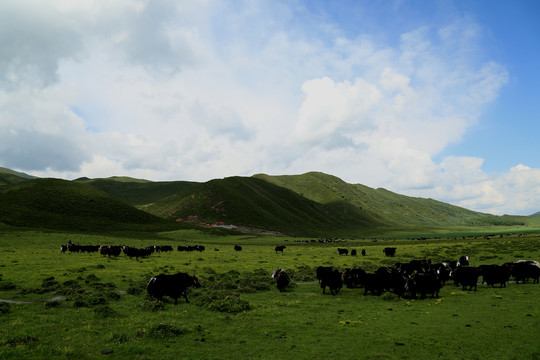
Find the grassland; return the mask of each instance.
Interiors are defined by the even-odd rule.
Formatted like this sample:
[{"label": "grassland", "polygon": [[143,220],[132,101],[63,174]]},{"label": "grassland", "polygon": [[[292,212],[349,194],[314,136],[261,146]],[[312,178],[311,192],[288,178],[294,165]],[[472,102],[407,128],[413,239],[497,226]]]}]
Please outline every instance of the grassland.
[{"label": "grassland", "polygon": [[[539,233],[487,236],[473,236],[463,233],[424,240],[410,240],[408,235],[394,239],[343,239],[329,243],[312,242],[313,238],[238,235],[215,236],[191,230],[117,236],[16,229],[0,225],[0,298],[31,303],[0,303],[0,359],[88,359],[103,358],[102,351],[111,352],[108,358],[123,359],[320,359],[325,358],[360,359],[422,359],[445,358],[472,359],[540,359],[540,305],[540,284],[511,284],[501,289],[480,285],[475,293],[452,286],[443,287],[439,298],[422,300],[402,299],[390,294],[364,297],[362,289],[345,289],[337,296],[323,295],[314,277],[316,266],[359,267],[372,270],[379,266],[417,258],[430,258],[434,261],[456,259],[465,253],[471,256],[472,265],[502,263],[519,259],[540,259]],[[60,254],[59,247],[69,241],[82,244],[124,244],[133,246],[202,244],[207,247],[205,252],[155,254],[145,259],[103,258],[94,253]],[[145,294],[144,287],[150,275],[179,272],[196,273],[203,286],[189,291],[190,303],[152,302]],[[278,292],[270,278],[271,270],[279,267],[287,269],[293,276],[294,285],[284,293]],[[338,256],[336,247],[366,249],[367,257]],[[396,258],[386,258],[381,250],[387,246],[397,246]],[[288,246],[283,254],[275,254],[274,247],[279,244]],[[234,244],[242,245],[244,251],[234,252]],[[41,301],[63,295],[63,300]]]}]

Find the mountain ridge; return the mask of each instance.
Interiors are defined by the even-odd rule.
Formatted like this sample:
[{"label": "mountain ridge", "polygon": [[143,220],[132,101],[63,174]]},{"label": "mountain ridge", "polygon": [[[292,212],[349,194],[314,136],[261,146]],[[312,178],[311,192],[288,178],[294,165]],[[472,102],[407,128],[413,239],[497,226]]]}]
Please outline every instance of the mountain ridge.
[{"label": "mountain ridge", "polygon": [[[81,178],[74,180],[24,178],[11,174],[7,184],[0,186],[0,221],[10,224],[30,226],[29,221],[25,221],[25,211],[35,219],[49,219],[50,225],[45,220],[41,225],[59,227],[62,206],[70,207],[73,213],[72,222],[83,229],[84,217],[89,217],[88,223],[101,222],[112,228],[114,222],[122,224],[147,222],[177,224],[180,219],[196,219],[201,224],[236,225],[270,230],[293,235],[370,234],[392,230],[423,231],[460,227],[506,225],[526,225],[525,217],[505,216],[501,217],[477,212],[431,199],[411,197],[395,193],[382,188],[374,189],[361,184],[350,184],[335,176],[319,172],[310,172],[299,175],[278,175],[256,174],[250,177],[236,176],[202,182],[174,181],[156,182],[126,177],[99,178],[95,179]],[[52,191],[62,195],[57,198],[46,196],[47,207],[39,196]],[[100,208],[90,201],[91,197],[103,200]],[[108,212],[105,205],[118,209],[119,216]],[[103,216],[103,210],[114,220],[108,222]],[[25,192],[20,189],[33,187],[39,190]],[[143,213],[152,216],[152,220],[144,219]],[[63,198],[73,198],[71,202],[66,203]],[[27,204],[22,208],[15,205]],[[89,189],[95,189],[91,196]]]}]

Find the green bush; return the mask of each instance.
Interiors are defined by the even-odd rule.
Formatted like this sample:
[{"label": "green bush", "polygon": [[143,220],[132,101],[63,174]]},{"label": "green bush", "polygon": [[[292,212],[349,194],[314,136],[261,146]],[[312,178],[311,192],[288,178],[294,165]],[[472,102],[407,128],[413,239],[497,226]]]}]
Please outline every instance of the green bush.
[{"label": "green bush", "polygon": [[58,301],[48,301],[46,302],[45,302],[44,306],[49,309],[50,308],[55,308],[60,306],[60,302]]},{"label": "green bush", "polygon": [[153,312],[160,311],[165,309],[164,303],[162,301],[156,300],[145,299],[145,300],[139,303],[138,306],[144,310]]},{"label": "green bush", "polygon": [[190,330],[186,328],[179,328],[173,325],[167,324],[161,324],[150,327],[148,330],[146,328],[139,331],[137,335],[139,337],[148,336],[156,338],[160,338],[164,339],[169,338],[173,338],[190,332]]},{"label": "green bush", "polygon": [[220,312],[233,313],[238,313],[244,311],[251,310],[251,306],[248,302],[241,298],[240,294],[224,290],[214,290],[210,291],[198,292],[195,301],[197,305],[206,307],[211,310]]},{"label": "green bush", "polygon": [[39,339],[31,336],[22,336],[24,337],[20,337],[9,339],[4,343],[10,347],[16,347],[22,345],[27,345],[39,341]]},{"label": "green bush", "polygon": [[85,282],[88,284],[94,282],[96,282],[100,280],[95,274],[90,274],[86,276]]},{"label": "green bush", "polygon": [[10,281],[0,281],[0,290],[3,291],[12,290],[16,288],[16,284]]},{"label": "green bush", "polygon": [[42,287],[42,292],[50,292],[58,290],[60,287],[61,286],[58,281],[56,281],[54,277],[50,276],[52,277],[48,277],[42,280],[41,289]]},{"label": "green bush", "polygon": [[108,306],[99,306],[93,309],[93,311],[95,316],[100,319],[114,317],[117,313],[117,312]]},{"label": "green bush", "polygon": [[7,314],[11,312],[11,305],[8,303],[3,302],[1,303],[0,304],[0,316],[3,315]]}]

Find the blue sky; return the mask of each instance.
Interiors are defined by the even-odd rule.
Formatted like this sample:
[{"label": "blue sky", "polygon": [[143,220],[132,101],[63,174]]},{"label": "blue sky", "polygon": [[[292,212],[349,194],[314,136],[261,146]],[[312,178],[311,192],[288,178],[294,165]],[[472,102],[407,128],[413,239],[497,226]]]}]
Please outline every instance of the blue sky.
[{"label": "blue sky", "polygon": [[277,175],[320,171],[340,177],[347,182],[385,188],[406,195],[432,198],[486,213],[528,215],[540,210],[539,110],[540,1],[406,1],[183,1],[113,0],[109,1],[31,0],[5,0],[0,2],[0,166],[41,176],[64,178],[126,176],[156,180],[204,181],[233,175],[250,176],[259,172]]}]

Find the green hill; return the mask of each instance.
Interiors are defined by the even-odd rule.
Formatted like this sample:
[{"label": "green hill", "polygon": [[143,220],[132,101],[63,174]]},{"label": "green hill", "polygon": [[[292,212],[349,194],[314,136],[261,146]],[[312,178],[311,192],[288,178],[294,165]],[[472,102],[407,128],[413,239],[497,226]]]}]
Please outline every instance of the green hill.
[{"label": "green hill", "polygon": [[486,217],[487,215],[444,203],[436,200],[410,197],[394,193],[381,188],[375,189],[359,184],[350,184],[345,182],[337,177],[317,172],[311,172],[301,175],[279,176],[272,176],[261,174],[253,176],[293,191],[311,200],[324,204],[333,203],[340,201],[350,204],[378,218],[383,222],[392,226],[407,226],[436,227],[460,225],[470,225]]},{"label": "green hill", "polygon": [[426,232],[457,228],[525,225],[537,223],[538,213],[530,217],[496,216],[476,212],[431,199],[417,198],[397,194],[381,188],[375,189],[363,185],[347,183],[337,177],[317,172],[295,175],[272,176],[264,174],[258,174],[251,177],[234,177],[213,180],[203,183],[182,181],[156,182],[126,177],[112,177],[104,179],[81,178],[74,181],[54,179],[35,179],[29,175],[0,168],[0,222],[12,225],[54,229],[85,230],[132,230],[159,229],[182,226],[174,220],[192,217],[206,223],[219,223],[266,229],[294,235],[319,236],[368,236],[390,231],[405,232]]},{"label": "green hill", "polygon": [[17,183],[29,180],[30,179],[35,179],[35,177],[21,172],[19,172],[1,167],[0,168],[0,188],[5,186],[11,184]]},{"label": "green hill", "polygon": [[208,223],[220,222],[276,230],[293,234],[307,234],[314,235],[338,230],[350,233],[355,229],[375,228],[383,225],[376,216],[369,214],[354,206],[342,201],[329,202],[324,204],[308,199],[288,189],[276,185],[264,180],[252,177],[230,177],[201,184],[188,195],[179,194],[155,203],[146,209],[150,213],[167,218],[176,219],[194,215]]},{"label": "green hill", "polygon": [[100,231],[105,230],[138,230],[153,229],[166,226],[167,221],[137,209],[88,184],[55,179],[35,179],[9,185],[3,189],[0,195],[0,222],[11,225],[38,228]]},{"label": "green hill", "polygon": [[113,178],[102,179],[86,180],[85,182],[109,194],[114,197],[134,206],[147,205],[176,194],[184,195],[188,193],[195,187],[200,185],[200,183],[183,181],[163,182],[152,182],[145,180],[141,180],[129,178],[125,178],[111,177]]}]

